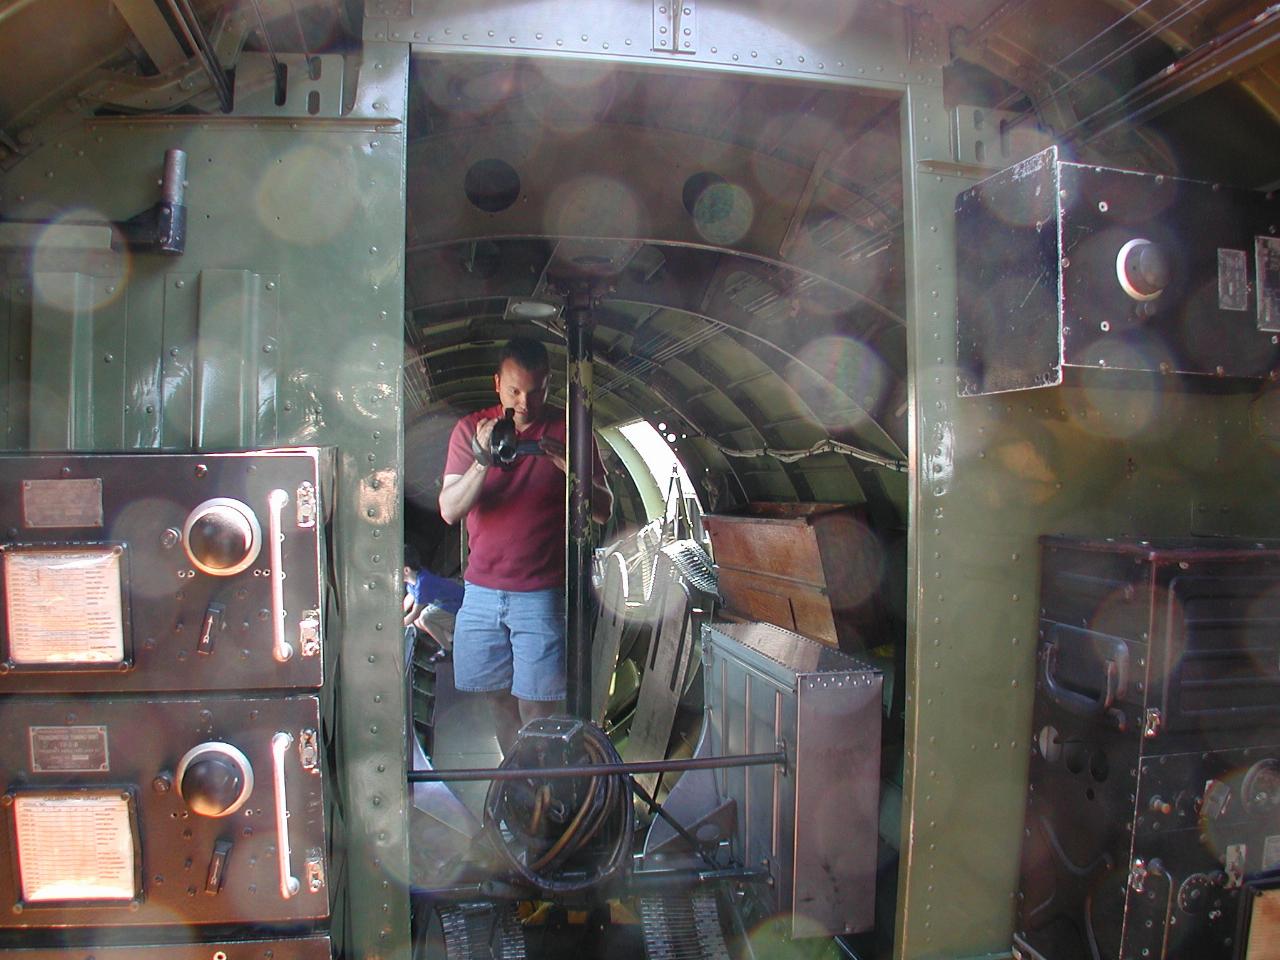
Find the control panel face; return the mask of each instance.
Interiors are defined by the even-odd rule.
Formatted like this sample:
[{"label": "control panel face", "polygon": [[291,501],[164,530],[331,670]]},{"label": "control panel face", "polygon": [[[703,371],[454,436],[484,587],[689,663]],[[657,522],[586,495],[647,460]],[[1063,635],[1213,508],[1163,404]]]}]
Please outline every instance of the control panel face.
[{"label": "control panel face", "polygon": [[325,450],[304,448],[264,452],[213,454],[0,455],[0,693],[234,690],[317,688],[322,684],[324,530],[331,471]]},{"label": "control panel face", "polygon": [[0,700],[0,764],[6,775],[0,810],[0,928],[87,927],[219,923],[262,923],[321,919],[329,915],[324,795],[318,699],[314,695],[252,699],[46,699],[11,697]]}]

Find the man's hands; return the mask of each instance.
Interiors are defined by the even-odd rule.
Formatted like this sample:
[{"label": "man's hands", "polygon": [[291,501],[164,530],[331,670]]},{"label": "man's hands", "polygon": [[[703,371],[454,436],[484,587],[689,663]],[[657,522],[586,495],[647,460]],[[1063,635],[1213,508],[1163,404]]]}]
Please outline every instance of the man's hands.
[{"label": "man's hands", "polygon": [[473,456],[476,462],[485,467],[492,466],[493,462],[491,450],[491,441],[493,430],[497,421],[493,419],[483,419],[477,422],[476,430],[472,438],[471,445]]},{"label": "man's hands", "polygon": [[538,442],[542,451],[562,472],[567,474],[566,446],[557,439],[550,437],[543,437]]}]

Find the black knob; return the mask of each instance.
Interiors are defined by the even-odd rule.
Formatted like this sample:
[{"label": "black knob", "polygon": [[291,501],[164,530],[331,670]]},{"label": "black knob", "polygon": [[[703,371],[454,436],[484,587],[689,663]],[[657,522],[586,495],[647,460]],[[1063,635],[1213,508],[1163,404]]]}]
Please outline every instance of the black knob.
[{"label": "black knob", "polygon": [[239,797],[244,782],[240,772],[235,765],[225,758],[215,755],[208,755],[197,760],[186,769],[180,788],[184,799],[193,812],[207,816],[221,816]]},{"label": "black knob", "polygon": [[226,816],[238,809],[247,800],[253,785],[252,768],[244,754],[228,743],[208,742],[188,751],[179,764],[176,776],[179,792],[191,811],[202,816],[217,817]]},{"label": "black knob", "polygon": [[201,504],[192,511],[184,525],[183,536],[184,547],[191,562],[203,572],[218,576],[226,576],[238,573],[251,565],[258,555],[261,545],[261,530],[254,512],[246,505],[237,500],[218,498]]}]

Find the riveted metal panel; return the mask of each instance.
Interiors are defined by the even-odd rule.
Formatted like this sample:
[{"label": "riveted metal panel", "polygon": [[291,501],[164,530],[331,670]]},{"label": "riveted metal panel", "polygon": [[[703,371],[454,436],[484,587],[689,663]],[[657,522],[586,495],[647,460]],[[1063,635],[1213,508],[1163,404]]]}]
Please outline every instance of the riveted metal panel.
[{"label": "riveted metal panel", "polygon": [[[257,366],[275,364],[277,426],[254,406],[264,397],[257,377],[241,372],[234,348],[203,351],[213,370],[238,385],[240,413],[209,419],[223,445],[228,431],[257,430],[253,444],[321,444],[336,447],[338,478],[333,532],[337,610],[325,641],[341,661],[336,688],[321,689],[322,710],[344,760],[332,815],[335,857],[347,874],[334,888],[333,945],[346,956],[405,958],[409,956],[404,715],[399,621],[402,322],[407,44],[364,44],[353,107],[342,117],[226,117],[217,115],[88,119],[8,170],[0,182],[1,214],[8,219],[44,219],[75,208],[106,220],[126,219],[154,204],[164,151],[175,146],[188,151],[188,238],[181,259],[134,253],[128,263],[123,405],[120,410],[127,445],[188,449],[196,445],[197,365],[205,311],[200,301],[202,279],[224,270],[242,292],[244,283],[275,280],[279,316],[272,360],[259,336]],[[257,324],[232,310],[237,344]]]},{"label": "riveted metal panel", "polygon": [[462,0],[412,4],[388,0],[370,5],[364,28],[366,39],[410,42],[422,53],[490,53],[505,56],[547,56],[635,63],[677,64],[756,74],[779,74],[816,80],[846,80],[869,86],[901,86],[909,81],[941,86],[940,66],[947,53],[943,25],[925,15],[916,16],[888,0],[771,5],[766,12],[731,0],[698,0],[697,5],[683,4],[691,11],[681,29],[681,48],[661,48],[662,27],[671,25],[670,3],[665,14],[654,0],[631,0],[593,5],[587,17],[581,7],[545,0],[522,4],[479,5]]},{"label": "riveted metal panel", "polygon": [[906,207],[912,462],[909,550],[908,688],[902,859],[895,952],[900,957],[967,956],[1009,949],[1029,750],[1035,674],[1037,538],[1046,533],[1148,538],[1196,533],[1274,537],[1280,526],[1272,505],[1280,491],[1275,442],[1250,433],[1252,390],[1193,392],[1182,379],[1147,372],[1122,388],[1102,372],[1072,370],[1059,388],[1024,396],[957,398],[953,200],[970,182],[921,162],[940,156],[946,113],[933,90],[912,87],[904,100]]},{"label": "riveted metal panel", "polygon": [[260,275],[246,270],[212,270],[201,273],[199,285],[200,320],[194,371],[196,446],[201,448],[240,447],[272,442],[275,436],[277,372],[277,277]]}]

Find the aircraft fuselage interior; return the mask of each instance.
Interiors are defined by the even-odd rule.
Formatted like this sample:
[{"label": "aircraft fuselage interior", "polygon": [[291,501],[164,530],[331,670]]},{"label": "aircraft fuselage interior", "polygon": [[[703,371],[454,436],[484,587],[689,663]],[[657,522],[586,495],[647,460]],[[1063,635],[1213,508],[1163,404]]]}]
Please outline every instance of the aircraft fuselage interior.
[{"label": "aircraft fuselage interior", "polygon": [[655,960],[1272,960],[1280,957],[1280,5],[1258,0],[100,0],[0,0],[0,860],[0,960],[545,960],[568,955]]}]

